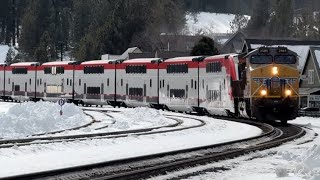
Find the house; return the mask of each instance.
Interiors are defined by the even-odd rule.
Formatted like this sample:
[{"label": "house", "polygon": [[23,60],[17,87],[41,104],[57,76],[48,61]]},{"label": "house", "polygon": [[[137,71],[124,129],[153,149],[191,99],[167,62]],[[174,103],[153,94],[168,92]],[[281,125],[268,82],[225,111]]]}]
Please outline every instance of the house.
[{"label": "house", "polygon": [[303,107],[320,107],[320,65],[319,67],[320,59],[320,47],[310,46],[302,73],[300,84],[300,106]]},{"label": "house", "polygon": [[117,59],[125,59],[123,60],[129,59],[129,53],[131,54],[142,53],[142,51],[137,47],[131,47],[133,48],[129,48],[121,55],[117,55],[105,54],[101,56],[101,60]]}]

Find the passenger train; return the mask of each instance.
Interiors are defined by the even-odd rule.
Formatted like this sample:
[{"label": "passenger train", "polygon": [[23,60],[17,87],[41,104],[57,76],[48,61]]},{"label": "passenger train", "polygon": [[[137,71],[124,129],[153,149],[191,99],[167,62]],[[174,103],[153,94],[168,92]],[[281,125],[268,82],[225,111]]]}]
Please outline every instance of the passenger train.
[{"label": "passenger train", "polygon": [[50,101],[56,101],[60,98],[64,98],[71,102],[85,106],[92,105],[107,105],[129,107],[147,106],[162,109],[185,112],[194,112],[239,117],[251,117],[261,120],[273,120],[277,119],[284,123],[295,118],[297,114],[299,98],[298,93],[299,76],[297,54],[283,47],[274,48],[268,47],[262,47],[247,54],[228,54],[205,57],[201,56],[171,58],[171,59],[150,58],[121,60],[96,60],[83,62],[69,61],[49,62],[41,64],[34,62],[22,62],[9,65],[0,64],[0,87],[1,99],[15,101],[37,101],[41,100]]}]

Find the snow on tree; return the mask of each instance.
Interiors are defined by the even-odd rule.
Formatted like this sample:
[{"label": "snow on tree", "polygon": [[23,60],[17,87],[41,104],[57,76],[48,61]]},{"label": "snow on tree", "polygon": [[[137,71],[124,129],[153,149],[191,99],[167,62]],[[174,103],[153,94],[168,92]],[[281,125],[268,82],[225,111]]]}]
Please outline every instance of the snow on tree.
[{"label": "snow on tree", "polygon": [[10,46],[8,51],[6,57],[5,63],[10,64],[12,63],[15,57],[16,56],[14,47],[12,46]]}]

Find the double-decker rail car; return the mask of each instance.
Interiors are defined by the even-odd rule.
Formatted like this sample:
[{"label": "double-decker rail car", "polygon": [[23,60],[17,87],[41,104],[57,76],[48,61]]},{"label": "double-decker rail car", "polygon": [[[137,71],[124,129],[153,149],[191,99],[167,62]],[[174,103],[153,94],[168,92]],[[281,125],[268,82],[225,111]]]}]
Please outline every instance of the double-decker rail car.
[{"label": "double-decker rail car", "polygon": [[230,115],[234,116],[235,111],[234,106],[234,102],[232,88],[232,82],[238,80],[238,73],[237,69],[238,65],[238,54],[226,54],[224,55],[218,55],[214,56],[206,57],[200,65],[200,72],[199,76],[200,84],[200,90],[199,94],[200,104],[199,106],[204,109],[211,114],[218,115]]},{"label": "double-decker rail car", "polygon": [[114,101],[114,95],[116,94],[115,89],[115,68],[113,62],[117,62],[117,60],[94,60],[90,61],[83,62],[77,66],[76,70],[76,74],[74,80],[75,84],[74,87],[76,96],[74,99],[78,102],[83,105],[107,105],[110,101]]},{"label": "double-decker rail car", "polygon": [[8,99],[16,101],[26,101],[32,99],[36,99],[44,94],[43,93],[42,91],[38,91],[37,88],[39,87],[40,83],[39,79],[37,77],[38,68],[39,64],[38,62],[24,62],[22,63],[18,63],[10,64],[12,65],[6,67],[5,71],[6,77],[6,82],[5,82],[7,85],[5,91],[6,96],[5,99]]},{"label": "double-decker rail car", "polygon": [[58,61],[56,62],[50,62],[44,63],[40,66],[38,68],[39,85],[38,91],[43,92],[43,96],[39,97],[40,98],[47,101],[51,101],[55,102],[59,100],[61,98],[70,98],[72,97],[73,87],[73,77],[75,73],[75,68],[74,64],[77,62],[73,61]]},{"label": "double-decker rail car", "polygon": [[247,83],[246,83],[243,91],[245,102],[249,108],[244,108],[247,110],[247,114],[260,120],[281,120],[282,123],[286,123],[289,120],[295,119],[297,115],[299,102],[299,76],[297,56],[295,52],[291,51],[284,47],[279,47],[275,48],[271,47],[262,47],[249,53],[245,57],[246,61],[245,70]]},{"label": "double-decker rail car", "polygon": [[159,58],[140,58],[138,59],[132,59],[124,61],[119,64],[117,70],[117,80],[118,88],[117,93],[120,97],[116,100],[121,102],[124,106],[128,107],[151,106],[158,103],[158,95],[157,91],[158,85],[157,87],[158,66],[155,62],[159,60]]},{"label": "double-decker rail car", "polygon": [[198,56],[194,56],[196,57],[190,56],[192,57],[181,57],[169,59],[165,60],[161,65],[159,79],[160,87],[159,85],[160,92],[160,104],[164,104],[168,109],[172,110],[186,112],[184,111],[190,112],[194,111],[193,107],[198,107],[198,95],[197,91],[199,87],[197,75],[198,73],[198,62],[192,60],[194,59],[201,58]]}]

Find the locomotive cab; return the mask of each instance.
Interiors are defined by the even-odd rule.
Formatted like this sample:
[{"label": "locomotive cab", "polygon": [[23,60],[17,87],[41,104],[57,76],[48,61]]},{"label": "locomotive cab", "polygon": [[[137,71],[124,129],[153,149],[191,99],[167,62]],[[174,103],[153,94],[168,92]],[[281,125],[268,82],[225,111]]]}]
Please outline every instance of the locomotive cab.
[{"label": "locomotive cab", "polygon": [[244,93],[248,103],[250,103],[250,111],[246,114],[251,113],[251,117],[254,117],[259,120],[266,121],[270,121],[279,120],[283,123],[285,123],[289,120],[295,119],[297,115],[299,98],[299,76],[297,56],[295,52],[291,51],[284,47],[262,47],[253,51],[246,55],[246,70],[247,84]]}]

